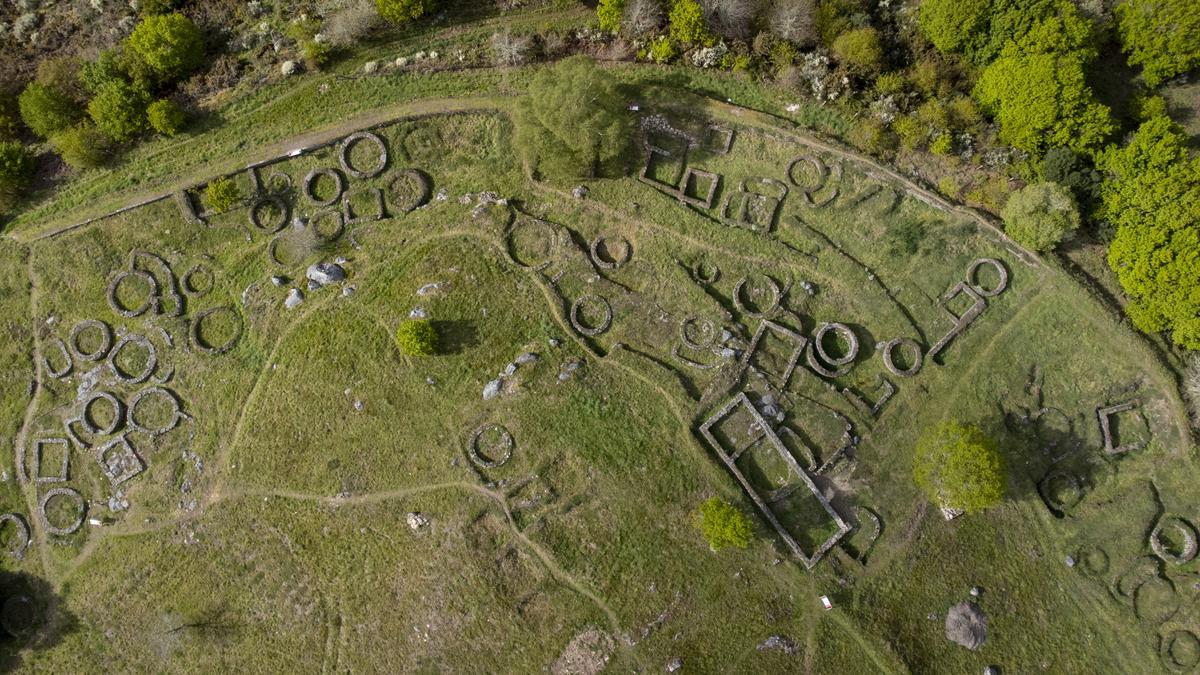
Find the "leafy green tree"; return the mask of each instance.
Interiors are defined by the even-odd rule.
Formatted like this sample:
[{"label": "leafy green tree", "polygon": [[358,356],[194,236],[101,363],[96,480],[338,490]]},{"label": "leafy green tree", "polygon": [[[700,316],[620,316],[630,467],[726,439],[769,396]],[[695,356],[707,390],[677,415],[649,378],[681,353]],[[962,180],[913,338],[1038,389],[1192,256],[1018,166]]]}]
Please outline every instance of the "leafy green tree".
[{"label": "leafy green tree", "polygon": [[0,142],[0,213],[4,213],[12,209],[31,180],[34,167],[34,158],[29,149],[17,142]]},{"label": "leafy green tree", "polygon": [[917,486],[940,507],[960,509],[969,513],[980,511],[996,504],[1003,498],[1006,488],[1006,477],[1002,459],[996,443],[975,426],[949,421],[928,430],[918,440],[914,457],[914,480]]},{"label": "leafy green tree", "polygon": [[1187,349],[1200,350],[1200,257],[1200,158],[1190,158],[1187,134],[1164,115],[1144,122],[1126,147],[1108,149],[1098,160],[1098,167],[1110,176],[1101,186],[1101,203],[1098,215],[1116,226],[1116,235],[1109,247],[1108,261],[1129,298],[1125,310],[1136,328],[1147,332],[1170,331],[1174,343]]},{"label": "leafy green tree", "polygon": [[857,74],[867,76],[878,72],[882,66],[883,52],[877,29],[865,27],[851,30],[841,34],[833,41],[832,50],[840,62],[853,72]]},{"label": "leafy green tree", "polygon": [[147,67],[159,82],[175,81],[192,72],[203,63],[205,52],[204,38],[202,32],[191,20],[179,13],[148,16],[136,27],[125,43],[129,52]]},{"label": "leafy green tree", "polygon": [[429,356],[437,353],[439,345],[439,336],[431,321],[424,319],[405,320],[398,328],[395,337],[397,346],[403,354],[410,356]]},{"label": "leafy green tree", "polygon": [[1083,215],[1091,213],[1099,197],[1099,190],[1102,177],[1086,158],[1070,149],[1059,147],[1048,150],[1040,162],[1039,172],[1043,180],[1061,185],[1070,189]]},{"label": "leafy green tree", "polygon": [[580,56],[562,60],[551,69],[542,70],[534,77],[526,95],[519,100],[515,115],[517,144],[524,151],[531,166],[535,165],[544,176],[561,179],[595,177],[603,166],[619,158],[627,147],[631,132],[631,120],[626,112],[614,78],[586,57]]},{"label": "leafy green tree", "polygon": [[600,29],[606,31],[614,33],[618,32],[621,27],[621,23],[626,4],[626,0],[600,0],[597,10],[597,15]]},{"label": "leafy green tree", "polygon": [[79,106],[63,93],[53,88],[35,81],[28,84],[17,99],[21,117],[27,127],[42,138],[48,138],[57,132],[69,127],[81,118],[81,111]]},{"label": "leafy green tree", "polygon": [[745,548],[749,545],[753,532],[752,524],[749,519],[742,511],[718,498],[714,497],[703,502],[694,514],[695,524],[713,551],[728,547]]},{"label": "leafy green tree", "polygon": [[67,164],[76,169],[86,169],[102,166],[111,155],[110,140],[89,121],[85,121],[70,128],[55,134],[50,140],[55,150]]},{"label": "leafy green tree", "polygon": [[111,82],[105,86],[92,98],[87,107],[88,113],[98,129],[111,139],[121,143],[131,141],[146,130],[149,124],[145,113],[150,97],[142,90],[119,80]]},{"label": "leafy green tree", "polygon": [[1129,54],[1129,63],[1143,66],[1143,77],[1152,88],[1166,80],[1200,66],[1200,14],[1194,0],[1126,0],[1114,9],[1118,18],[1118,32],[1125,52]]},{"label": "leafy green tree", "polygon": [[434,9],[436,5],[435,0],[376,0],[376,6],[380,15],[389,22],[396,24],[403,24],[417,20]]},{"label": "leafy green tree", "polygon": [[79,78],[84,88],[93,95],[97,93],[108,83],[119,80],[123,81],[127,79],[125,67],[125,58],[121,49],[113,48],[101,51],[95,60],[83,62],[79,74]]},{"label": "leafy green tree", "polygon": [[672,40],[683,45],[696,45],[709,43],[712,39],[705,26],[703,10],[700,4],[695,0],[674,0],[668,15],[669,27],[669,34]]},{"label": "leafy green tree", "polygon": [[149,104],[146,110],[147,119],[152,129],[161,134],[168,136],[174,136],[182,130],[186,122],[186,114],[180,106],[169,99],[159,99]]},{"label": "leafy green tree", "polygon": [[172,12],[174,8],[174,0],[140,0],[138,9],[141,16],[143,17],[159,15],[164,15]]},{"label": "leafy green tree", "polygon": [[921,32],[938,50],[944,53],[962,53],[973,45],[977,48],[986,34],[992,4],[991,0],[923,0],[920,5],[918,19]]},{"label": "leafy green tree", "polygon": [[998,59],[984,70],[973,92],[983,111],[993,116],[999,124],[1001,140],[1032,153],[1041,154],[1046,148],[1056,146],[1085,151],[1100,146],[1115,129],[1107,107],[1097,102],[1086,82],[1083,63],[1079,58],[1069,55],[1042,54],[1026,55],[1009,54]]},{"label": "leafy green tree", "polygon": [[80,80],[80,73],[83,61],[75,57],[53,57],[42,60],[38,63],[35,81],[60,93],[76,104],[82,104],[86,102],[87,92]]},{"label": "leafy green tree", "polygon": [[203,203],[208,210],[215,213],[221,213],[229,210],[239,203],[243,198],[241,190],[233,180],[225,177],[221,177],[210,181],[206,187],[203,198]]},{"label": "leafy green tree", "polygon": [[1050,251],[1064,240],[1070,238],[1080,226],[1080,216],[1072,194],[1066,187],[1050,182],[1043,182],[1029,185],[1011,194],[1001,214],[1006,233],[1020,244],[1037,251]]}]

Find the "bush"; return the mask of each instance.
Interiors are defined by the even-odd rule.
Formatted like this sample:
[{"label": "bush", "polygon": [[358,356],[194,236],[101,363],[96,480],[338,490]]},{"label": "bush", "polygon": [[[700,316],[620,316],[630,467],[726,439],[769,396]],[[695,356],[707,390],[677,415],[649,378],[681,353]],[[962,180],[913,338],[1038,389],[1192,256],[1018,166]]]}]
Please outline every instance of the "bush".
[{"label": "bush", "polygon": [[18,98],[18,104],[21,118],[27,127],[42,138],[48,138],[54,134],[69,127],[81,118],[80,107],[62,92],[35,81],[27,85]]},{"label": "bush", "polygon": [[953,150],[953,141],[952,136],[947,130],[939,130],[933,138],[929,145],[929,149],[931,153],[944,156],[950,154]]},{"label": "bush", "polygon": [[150,98],[144,91],[122,81],[114,81],[105,86],[88,104],[87,111],[99,130],[111,139],[121,143],[131,141],[146,130],[149,124],[145,113]]},{"label": "bush", "polygon": [[403,24],[417,20],[435,8],[435,0],[375,0],[378,12],[383,19],[394,24]]},{"label": "bush", "polygon": [[838,60],[852,72],[865,76],[871,75],[879,71],[882,65],[883,53],[878,31],[873,28],[866,27],[851,30],[840,35],[833,41],[832,50]]},{"label": "bush", "polygon": [[139,0],[139,14],[143,17],[162,15],[168,14],[172,12],[174,8],[174,0]]},{"label": "bush", "polygon": [[34,158],[31,152],[24,146],[17,142],[0,142],[0,213],[5,213],[12,209],[31,180],[34,168]]},{"label": "bush", "polygon": [[401,352],[408,356],[429,356],[437,353],[439,340],[438,334],[431,321],[422,319],[404,321],[398,328],[396,334],[396,343]]},{"label": "bush", "polygon": [[654,39],[650,44],[648,57],[653,61],[657,63],[668,63],[675,59],[677,55],[673,40],[669,37],[664,35]]},{"label": "bush", "polygon": [[532,41],[529,35],[514,35],[507,31],[493,35],[491,41],[494,63],[498,66],[514,66],[523,64],[528,60]]},{"label": "bush", "polygon": [[84,88],[93,95],[97,93],[106,85],[114,81],[126,81],[126,76],[124,58],[120,49],[107,49],[100,52],[96,60],[84,62],[80,69],[79,78]]},{"label": "bush", "polygon": [[18,132],[20,120],[20,114],[15,97],[7,93],[0,92],[0,141],[15,137]]},{"label": "bush", "polygon": [[630,37],[639,38],[658,30],[663,25],[663,8],[660,0],[627,0],[623,17],[621,23],[624,33]]},{"label": "bush", "polygon": [[1080,217],[1074,198],[1066,187],[1050,182],[1043,182],[1026,186],[1011,194],[1001,213],[1006,233],[1019,244],[1037,251],[1050,251],[1066,239],[1070,238],[1079,227]]},{"label": "bush", "polygon": [[238,186],[232,179],[221,177],[210,181],[206,187],[203,198],[203,202],[208,211],[215,213],[222,213],[232,208],[242,200],[243,196]]},{"label": "bush", "polygon": [[617,160],[628,146],[631,135],[631,121],[612,75],[596,67],[593,60],[580,56],[561,60],[554,68],[541,70],[534,77],[525,95],[518,102],[515,115],[517,144],[526,154],[526,160],[546,176],[563,179],[596,177],[605,166]]},{"label": "bush", "polygon": [[1051,148],[1043,157],[1039,166],[1039,174],[1043,180],[1061,185],[1070,190],[1083,214],[1091,213],[1099,196],[1099,191],[1102,178],[1087,159],[1068,148]]},{"label": "bush", "polygon": [[1146,332],[1170,331],[1173,343],[1188,349],[1200,350],[1200,263],[1200,158],[1191,158],[1186,133],[1166,117],[1157,117],[1142,124],[1126,147],[1108,149],[1100,157],[1096,165],[1111,176],[1102,185],[1099,215],[1116,227],[1116,234],[1109,248],[1107,260],[1130,299],[1125,309],[1135,327]]},{"label": "bush", "polygon": [[600,0],[596,10],[599,23],[599,28],[604,31],[615,33],[619,31],[621,27],[621,23],[626,6],[626,0]]},{"label": "bush", "polygon": [[320,42],[313,40],[309,40],[302,43],[301,51],[301,55],[307,67],[314,70],[319,70],[329,63],[331,56],[332,48],[328,43]]},{"label": "bush", "polygon": [[885,155],[896,148],[896,136],[880,121],[872,117],[867,117],[858,121],[850,135],[851,143],[862,150],[875,155]]},{"label": "bush", "polygon": [[757,13],[757,0],[699,0],[705,17],[704,21],[708,29],[727,39],[744,41],[750,38],[752,34],[752,24]]},{"label": "bush", "polygon": [[896,118],[892,123],[892,129],[898,137],[901,148],[906,151],[916,150],[924,146],[928,139],[928,133],[927,126],[920,121],[915,115],[904,115]]},{"label": "bush", "polygon": [[817,37],[816,28],[816,2],[812,0],[775,0],[770,12],[767,17],[767,25],[772,34],[780,38],[805,47],[814,45]]},{"label": "bush", "polygon": [[151,128],[161,134],[168,136],[174,136],[182,130],[186,122],[186,116],[182,108],[169,99],[160,99],[153,102],[147,107],[146,114]]},{"label": "bush", "polygon": [[73,102],[80,105],[86,102],[87,92],[80,79],[82,61],[74,57],[51,57],[38,62],[35,81],[42,85],[60,93]]},{"label": "bush", "polygon": [[749,545],[753,532],[752,524],[747,516],[739,509],[717,498],[713,497],[703,502],[694,514],[695,525],[714,552],[727,547],[745,548]]},{"label": "bush", "polygon": [[669,34],[672,40],[683,45],[693,45],[706,44],[712,41],[706,29],[704,21],[703,11],[697,0],[675,0],[668,14],[669,26]]},{"label": "bush", "polygon": [[103,134],[90,122],[86,121],[54,135],[50,141],[55,150],[67,164],[76,169],[87,169],[102,166],[110,156],[110,143],[107,137]]},{"label": "bush", "polygon": [[1142,66],[1145,82],[1152,87],[1166,80],[1200,66],[1200,15],[1193,0],[1127,0],[1116,7],[1118,30],[1124,51],[1129,54],[1129,63]]},{"label": "bush", "polygon": [[930,429],[918,440],[914,457],[914,482],[938,507],[960,509],[971,514],[997,504],[1002,499],[1006,489],[1006,477],[997,444],[976,427],[951,421]]},{"label": "bush", "polygon": [[339,47],[350,47],[367,37],[381,25],[382,19],[373,0],[359,0],[329,17],[324,26],[323,31],[327,37],[330,44]]},{"label": "bush", "polygon": [[920,3],[918,20],[921,32],[935,48],[944,53],[960,53],[967,50],[969,46],[978,47],[986,32],[992,1],[988,0],[924,0]]},{"label": "bush", "polygon": [[896,72],[890,72],[879,75],[875,80],[874,87],[876,93],[882,96],[903,94],[906,88],[906,84],[904,76],[900,73]]},{"label": "bush", "polygon": [[148,68],[159,82],[169,82],[177,80],[190,73],[202,64],[206,52],[202,33],[191,20],[178,13],[164,15],[146,17],[134,30],[127,40],[126,44],[131,53]]}]

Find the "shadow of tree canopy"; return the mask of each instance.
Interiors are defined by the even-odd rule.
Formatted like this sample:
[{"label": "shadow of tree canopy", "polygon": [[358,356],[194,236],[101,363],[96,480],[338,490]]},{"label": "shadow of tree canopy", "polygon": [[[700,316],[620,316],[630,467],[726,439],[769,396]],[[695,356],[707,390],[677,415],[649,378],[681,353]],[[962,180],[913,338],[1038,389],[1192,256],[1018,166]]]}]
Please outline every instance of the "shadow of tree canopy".
[{"label": "shadow of tree canopy", "polygon": [[78,619],[67,610],[49,583],[44,579],[22,572],[0,571],[0,672],[14,671],[23,667],[25,653],[47,649],[59,643],[63,637],[78,629]]}]

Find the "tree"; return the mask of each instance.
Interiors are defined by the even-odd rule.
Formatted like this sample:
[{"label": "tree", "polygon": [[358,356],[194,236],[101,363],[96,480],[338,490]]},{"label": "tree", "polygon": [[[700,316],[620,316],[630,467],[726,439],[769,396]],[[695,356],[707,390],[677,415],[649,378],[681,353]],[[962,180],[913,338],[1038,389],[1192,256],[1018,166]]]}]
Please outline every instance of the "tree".
[{"label": "tree", "polygon": [[1068,148],[1059,147],[1048,150],[1041,160],[1039,171],[1043,180],[1061,185],[1070,189],[1083,215],[1091,213],[1099,196],[1099,190],[1102,177],[1085,157]]},{"label": "tree", "polygon": [[949,421],[927,430],[917,442],[914,459],[914,482],[938,507],[959,509],[971,513],[993,506],[1001,500],[1006,490],[1006,477],[1001,456],[996,443],[975,426]]},{"label": "tree", "polygon": [[838,60],[854,73],[865,76],[875,74],[882,66],[883,51],[880,43],[878,31],[870,27],[865,27],[848,31],[838,36],[833,42],[832,49]]},{"label": "tree", "polygon": [[1012,53],[999,58],[985,69],[975,87],[973,94],[984,111],[994,117],[999,124],[1001,140],[1032,153],[1039,154],[1048,147],[1067,147],[1080,151],[1087,151],[1100,146],[1115,129],[1107,107],[1096,101],[1086,82],[1082,60],[1074,56],[1049,54],[1023,55]]},{"label": "tree", "polygon": [[148,128],[146,113],[149,97],[144,91],[117,79],[104,86],[88,104],[88,113],[100,131],[110,138],[120,143],[131,141]]},{"label": "tree", "polygon": [[609,32],[615,33],[620,30],[623,15],[626,5],[626,0],[600,0],[596,10],[600,29]]},{"label": "tree", "polygon": [[234,207],[243,197],[240,189],[234,181],[225,177],[219,177],[209,182],[205,190],[203,200],[205,207],[213,213],[222,213]]},{"label": "tree", "polygon": [[17,142],[0,142],[0,214],[9,211],[16,203],[31,180],[34,166],[33,154],[24,146]]},{"label": "tree", "polygon": [[1070,238],[1080,225],[1080,216],[1072,194],[1066,187],[1050,182],[1043,182],[1029,185],[1011,194],[1001,214],[1006,233],[1019,244],[1038,251],[1050,251],[1065,239]]},{"label": "tree", "polygon": [[992,0],[923,0],[919,8],[918,21],[922,34],[942,53],[962,53],[970,47],[978,48],[986,33]]},{"label": "tree", "polygon": [[179,13],[148,16],[136,27],[126,42],[127,49],[141,62],[145,64],[159,82],[174,81],[190,73],[203,63],[205,51],[203,35],[200,30],[191,20]]},{"label": "tree", "polygon": [[812,0],[775,0],[767,19],[769,29],[775,36],[802,46],[810,46],[814,44],[817,38],[816,29],[816,2]]},{"label": "tree", "polygon": [[408,356],[429,356],[437,353],[439,345],[439,336],[431,321],[425,319],[405,320],[398,328],[395,337],[398,348],[402,353]]},{"label": "tree", "polygon": [[1200,14],[1193,0],[1127,0],[1115,8],[1118,21],[1118,31],[1124,51],[1129,54],[1129,63],[1143,66],[1143,77],[1151,88],[1166,80],[1200,66]]},{"label": "tree", "polygon": [[719,35],[731,40],[746,40],[750,38],[752,33],[752,24],[757,13],[759,3],[755,0],[699,0],[704,14],[704,22],[710,29]]},{"label": "tree", "polygon": [[40,137],[47,138],[58,132],[71,126],[82,116],[78,105],[62,92],[35,81],[28,84],[17,99],[21,117],[27,127]]},{"label": "tree", "polygon": [[376,6],[380,15],[387,21],[396,24],[403,24],[417,20],[435,8],[435,0],[376,0]]},{"label": "tree", "polygon": [[663,8],[660,0],[627,0],[621,24],[623,30],[629,37],[640,38],[657,30],[662,26],[663,18]]},{"label": "tree", "polygon": [[1170,331],[1174,343],[1187,349],[1200,350],[1200,256],[1200,158],[1190,158],[1187,135],[1167,117],[1161,116],[1143,122],[1126,147],[1108,149],[1098,159],[1097,166],[1109,176],[1101,186],[1101,202],[1098,215],[1116,226],[1116,235],[1109,247],[1108,260],[1130,301],[1125,309],[1135,327],[1146,332]]},{"label": "tree", "polygon": [[54,148],[67,164],[76,169],[86,169],[102,166],[110,156],[110,141],[91,122],[85,121],[57,134],[50,139]]},{"label": "tree", "polygon": [[627,147],[631,131],[631,123],[613,77],[599,68],[588,57],[578,56],[562,60],[551,69],[542,70],[534,77],[526,95],[519,100],[515,114],[518,146],[526,153],[527,160],[546,176],[560,178],[576,178],[595,177],[602,166],[618,158]]},{"label": "tree", "polygon": [[168,136],[174,136],[182,130],[186,121],[186,116],[182,108],[174,102],[168,99],[159,99],[149,104],[146,110],[147,119],[152,129],[161,134]]},{"label": "tree", "polygon": [[696,0],[674,0],[668,15],[669,25],[669,34],[672,40],[684,45],[691,45],[702,44],[712,41],[705,27],[703,9]]},{"label": "tree", "polygon": [[747,548],[753,533],[752,523],[742,511],[718,498],[714,497],[703,502],[694,514],[695,524],[713,551],[728,547]]}]

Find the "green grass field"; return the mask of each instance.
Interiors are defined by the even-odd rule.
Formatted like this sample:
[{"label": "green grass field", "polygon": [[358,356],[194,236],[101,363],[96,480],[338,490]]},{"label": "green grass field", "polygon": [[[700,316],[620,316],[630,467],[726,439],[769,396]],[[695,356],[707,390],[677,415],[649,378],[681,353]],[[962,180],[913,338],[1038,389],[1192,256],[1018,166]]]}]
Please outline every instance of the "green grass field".
[{"label": "green grass field", "polygon": [[[539,672],[658,671],[678,657],[687,672],[942,672],[1069,673],[1186,671],[1200,661],[1195,558],[1178,564],[1155,557],[1148,539],[1164,515],[1195,523],[1193,448],[1174,378],[1147,343],[1060,268],[1018,249],[985,220],[774,116],[682,92],[666,70],[621,69],[644,109],[677,131],[652,131],[650,177],[676,186],[687,168],[720,175],[712,205],[684,205],[676,193],[637,180],[646,151],[631,152],[625,177],[589,181],[586,199],[571,196],[573,186],[530,182],[516,157],[506,95],[527,70],[343,81],[318,99],[319,78],[307,79],[290,100],[265,92],[206,135],[140,146],[124,169],[92,174],[20,215],[0,251],[4,341],[0,349],[0,427],[14,450],[4,458],[3,506],[31,523],[31,546],[5,569],[48,581],[32,593],[41,619],[12,661],[23,669],[58,672],[363,671]],[[797,561],[698,429],[739,391],[762,412],[841,517],[857,527],[810,571]],[[358,178],[339,169],[337,142],[260,169],[261,184],[287,208],[254,226],[249,203],[190,225],[171,198],[64,231],[139,194],[197,185],[305,132],[332,140],[372,124],[390,155],[379,175]],[[920,432],[948,418],[979,424],[1003,445],[1010,489],[1002,506],[947,522],[911,480],[911,451]],[[131,425],[70,444],[68,480],[36,483],[30,467],[40,439],[66,438],[69,419],[107,427],[100,390],[130,407],[140,391],[172,391],[145,398]],[[913,377],[896,377],[883,366],[883,343],[911,338],[927,353],[971,303],[962,294],[943,307],[938,298],[961,282],[982,289],[983,312]],[[781,332],[770,335],[740,364],[764,320],[811,339],[825,322],[845,324],[859,343],[847,372],[827,376]],[[692,511],[715,495],[751,514],[756,536],[748,549],[712,552],[692,525]],[[150,372],[142,383],[120,382],[107,362],[71,355],[72,372],[57,378],[76,325],[95,318],[112,327],[117,373]],[[976,585],[990,626],[985,646],[972,652],[945,639],[943,618]],[[775,514],[805,548],[831,535],[815,497],[802,486]],[[88,505],[78,532],[54,535],[40,516],[42,498],[54,487],[75,489]],[[439,356],[405,357],[394,345],[395,328],[415,314],[430,317],[443,341]],[[345,179],[352,216],[383,206],[385,218],[337,226],[321,202],[337,196],[328,173],[305,196],[306,175],[332,169]],[[788,464],[768,445],[740,464],[765,491],[790,484]],[[100,447],[125,437],[145,469],[117,486],[96,457]],[[1129,401],[1137,407],[1114,415],[1115,442],[1139,445],[1119,455],[1106,455],[1096,410]],[[307,265],[342,258],[348,279],[314,291],[303,287]],[[62,529],[81,513],[67,498],[53,498],[46,509],[49,525]],[[365,141],[349,150],[350,164],[369,174],[378,159]],[[734,415],[719,437],[745,446],[753,427]],[[849,352],[847,339],[830,334],[820,342],[830,361]],[[697,173],[681,194],[702,202],[710,179]],[[79,353],[104,350],[100,333],[78,333]],[[414,99],[449,95],[471,84],[477,98],[442,103]],[[135,309],[153,298],[156,284],[161,305],[129,319],[109,305]],[[411,168],[429,177],[430,192],[416,209],[416,185]],[[295,127],[261,122],[291,106]],[[52,446],[43,446],[40,475],[56,472]],[[286,310],[289,288],[303,289],[304,303]],[[483,390],[503,372],[499,395],[485,400]],[[245,154],[229,153],[232,137],[244,137]],[[865,511],[882,522],[875,541]],[[168,270],[131,250],[160,255]],[[788,649],[759,648],[772,635]],[[234,177],[249,192],[249,172]]]}]

